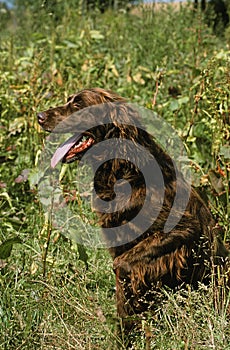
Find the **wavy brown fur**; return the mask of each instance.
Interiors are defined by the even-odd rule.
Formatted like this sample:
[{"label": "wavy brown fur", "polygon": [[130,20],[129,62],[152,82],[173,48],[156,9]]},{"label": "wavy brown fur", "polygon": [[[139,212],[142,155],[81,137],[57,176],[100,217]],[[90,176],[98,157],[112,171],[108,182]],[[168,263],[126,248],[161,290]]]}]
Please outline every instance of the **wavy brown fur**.
[{"label": "wavy brown fur", "polygon": [[[214,271],[213,266],[218,264],[226,270],[228,262],[229,253],[218,237],[220,229],[206,205],[194,189],[191,190],[188,204],[184,213],[178,213],[181,218],[176,226],[170,232],[165,233],[163,228],[168,217],[175,197],[176,189],[180,191],[188,191],[187,185],[182,177],[177,178],[172,160],[147,132],[137,126],[125,125],[120,121],[128,120],[132,114],[136,124],[138,124],[134,110],[126,103],[125,99],[110,91],[96,88],[94,89],[86,89],[74,95],[70,96],[66,104],[48,110],[38,114],[39,122],[45,130],[52,131],[60,121],[64,120],[72,113],[93,105],[107,104],[104,109],[110,115],[111,123],[103,126],[103,115],[101,116],[102,124],[89,130],[94,139],[98,142],[115,137],[131,139],[136,145],[140,144],[153,154],[158,163],[164,178],[164,201],[159,215],[149,229],[127,244],[120,245],[109,249],[113,260],[113,265],[116,276],[116,294],[118,315],[124,319],[130,316],[141,313],[155,307],[155,303],[158,299],[157,295],[162,286],[167,286],[174,289],[187,283],[197,288],[198,282],[208,283]],[[108,201],[114,198],[114,184],[121,178],[128,181],[132,188],[132,195],[128,206],[122,211],[117,213],[105,214],[98,213],[102,229],[120,225],[128,222],[137,215],[143,204],[145,196],[145,183],[142,175],[136,166],[124,160],[118,159],[106,162],[97,172],[95,176],[95,188],[100,198]],[[159,197],[158,184],[153,183],[152,188],[155,199]],[[136,163],[144,164],[147,160],[137,158]],[[129,322],[124,324],[129,327]],[[156,206],[151,209],[156,210]],[[138,228],[134,227],[134,231]]]}]

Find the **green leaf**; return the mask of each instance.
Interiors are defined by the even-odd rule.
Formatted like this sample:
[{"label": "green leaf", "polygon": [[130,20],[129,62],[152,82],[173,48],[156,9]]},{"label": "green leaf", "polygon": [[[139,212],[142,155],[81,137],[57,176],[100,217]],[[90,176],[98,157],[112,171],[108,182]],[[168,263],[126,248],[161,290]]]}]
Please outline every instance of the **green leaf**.
[{"label": "green leaf", "polygon": [[179,104],[177,100],[172,100],[170,103],[169,108],[171,112],[172,110],[172,112],[178,109],[179,108]]},{"label": "green leaf", "polygon": [[29,174],[28,181],[29,179],[30,188],[32,189],[37,185],[38,185],[40,178],[42,177],[43,173],[40,172],[36,169],[31,169]]},{"label": "green leaf", "polygon": [[187,142],[192,142],[193,144],[196,140],[196,137],[192,135],[189,135],[187,138]]},{"label": "green leaf", "polygon": [[13,205],[12,204],[11,199],[7,192],[2,192],[4,193],[0,193],[0,197],[4,198],[4,196],[7,201],[11,209],[13,209]]},{"label": "green leaf", "polygon": [[181,106],[183,104],[187,104],[189,101],[189,97],[187,96],[185,96],[178,99],[179,106],[180,105]]},{"label": "green leaf", "polygon": [[0,246],[0,259],[4,259],[8,258],[11,254],[12,250],[14,244],[18,243],[22,243],[22,240],[20,238],[16,236],[16,237],[9,239],[3,242]]},{"label": "green leaf", "polygon": [[25,122],[25,118],[23,117],[19,117],[17,118],[16,118],[12,121],[9,123],[9,131],[11,135],[15,135],[17,133],[21,133],[22,129],[24,128],[26,123]]},{"label": "green leaf", "polygon": [[230,147],[227,145],[223,145],[225,146],[221,146],[220,149],[220,155],[224,156],[225,159],[230,159]]},{"label": "green leaf", "polygon": [[64,40],[63,42],[65,43],[68,48],[78,48],[79,46],[79,45],[75,43],[68,40]]},{"label": "green leaf", "polygon": [[99,32],[100,31],[95,30],[91,30],[90,33],[91,38],[97,40],[99,40],[104,39],[104,35]]},{"label": "green leaf", "polygon": [[88,268],[88,255],[84,246],[85,245],[79,244],[77,244],[78,251],[79,255],[79,260],[83,261],[85,264],[86,268]]}]

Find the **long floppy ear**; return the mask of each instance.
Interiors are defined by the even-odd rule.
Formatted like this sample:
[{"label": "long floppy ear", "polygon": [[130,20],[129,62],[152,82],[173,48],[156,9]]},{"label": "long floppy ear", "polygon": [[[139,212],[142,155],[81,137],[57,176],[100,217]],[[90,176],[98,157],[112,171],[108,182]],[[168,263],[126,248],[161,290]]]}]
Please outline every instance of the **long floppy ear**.
[{"label": "long floppy ear", "polygon": [[[160,144],[156,141],[155,137],[146,130],[145,124],[154,114],[148,114],[146,110],[129,103],[112,103],[110,111],[110,116],[113,123],[119,130],[119,137],[128,139],[132,141],[135,146],[131,152],[134,154],[136,149],[138,154],[139,151],[143,152],[144,148],[146,151],[146,157],[137,160],[137,164],[142,165],[148,163],[150,153],[157,161],[163,173],[169,177],[174,176],[175,172],[175,166],[171,157]],[[157,128],[158,124],[153,128]]]},{"label": "long floppy ear", "polygon": [[112,122],[120,131],[120,137],[127,138],[134,141],[137,141],[139,132],[144,129],[144,128],[141,123],[141,116],[139,113],[138,109],[136,109],[133,105],[126,103],[114,103],[110,104],[110,106],[111,111],[110,112],[110,117]]},{"label": "long floppy ear", "polygon": [[[162,148],[156,142],[151,134],[146,130],[145,123],[145,117],[146,110],[132,104],[128,103],[112,103],[110,109],[111,109],[110,113],[110,117],[114,125],[119,129],[119,133],[120,137],[132,140],[138,147],[138,143],[142,147],[144,147],[152,153],[156,155],[160,153],[164,152]],[[148,115],[147,117],[152,117],[150,116]]]}]

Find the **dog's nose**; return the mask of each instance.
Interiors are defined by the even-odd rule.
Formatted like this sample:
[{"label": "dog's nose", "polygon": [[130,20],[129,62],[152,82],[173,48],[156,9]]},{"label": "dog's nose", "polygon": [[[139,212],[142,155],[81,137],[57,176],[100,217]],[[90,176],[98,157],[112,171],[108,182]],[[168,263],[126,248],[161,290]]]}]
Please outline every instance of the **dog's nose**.
[{"label": "dog's nose", "polygon": [[37,115],[38,120],[39,124],[40,124],[44,123],[45,119],[45,113],[41,112],[40,111]]}]

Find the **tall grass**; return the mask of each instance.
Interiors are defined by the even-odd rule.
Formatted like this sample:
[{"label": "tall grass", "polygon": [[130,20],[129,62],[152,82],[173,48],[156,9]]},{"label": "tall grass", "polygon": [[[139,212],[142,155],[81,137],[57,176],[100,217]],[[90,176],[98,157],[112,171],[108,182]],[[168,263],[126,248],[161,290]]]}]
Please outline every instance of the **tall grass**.
[{"label": "tall grass", "polygon": [[[175,9],[170,5],[160,10],[142,8],[128,13],[109,11],[103,14],[82,14],[77,8],[74,12],[65,4],[61,18],[57,20],[44,9],[35,13],[28,7],[25,12],[12,14],[12,18],[1,31],[0,56],[1,83],[0,88],[1,136],[1,157],[0,202],[2,215],[0,233],[0,270],[1,295],[0,300],[0,349],[109,349],[126,347],[116,339],[115,322],[114,278],[110,259],[106,251],[90,249],[82,253],[77,246],[48,225],[40,204],[36,187],[36,166],[39,161],[45,135],[37,125],[36,115],[38,111],[63,102],[68,95],[84,87],[98,86],[114,90],[133,101],[153,109],[175,127],[186,144],[194,173],[194,183],[207,198],[214,214],[225,231],[224,240],[229,243],[229,52],[225,41],[214,36],[204,23],[201,14],[194,14],[188,5]],[[149,324],[152,349],[229,349],[230,328],[226,313],[230,297],[226,294],[220,308],[213,305],[213,289],[201,287],[199,291],[190,291],[172,295],[168,291],[166,301],[157,315],[145,321]],[[135,349],[144,349],[144,338],[142,332],[134,337]],[[25,169],[30,169],[29,178]]]}]

